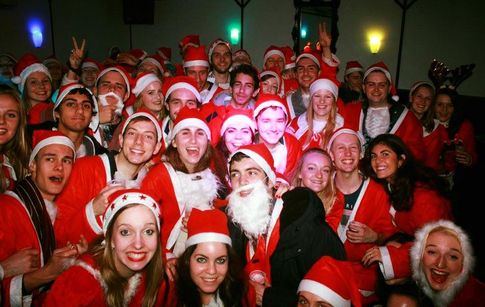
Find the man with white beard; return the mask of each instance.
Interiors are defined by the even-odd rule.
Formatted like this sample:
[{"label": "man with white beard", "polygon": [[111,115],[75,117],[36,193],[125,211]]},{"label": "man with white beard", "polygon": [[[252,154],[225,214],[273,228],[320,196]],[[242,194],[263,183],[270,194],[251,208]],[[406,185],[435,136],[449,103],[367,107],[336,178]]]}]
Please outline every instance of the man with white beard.
[{"label": "man with white beard", "polygon": [[249,277],[251,286],[248,292],[250,303],[265,306],[295,306],[297,299],[296,293],[299,282],[311,267],[320,257],[327,255],[343,260],[345,256],[344,248],[337,236],[326,223],[324,208],[318,196],[308,188],[297,188],[284,194],[280,200],[273,197],[273,188],[276,182],[276,175],[272,155],[264,144],[249,144],[241,147],[232,154],[229,160],[230,179],[233,191],[228,197],[227,213],[229,217],[229,227],[234,248],[239,255]]}]

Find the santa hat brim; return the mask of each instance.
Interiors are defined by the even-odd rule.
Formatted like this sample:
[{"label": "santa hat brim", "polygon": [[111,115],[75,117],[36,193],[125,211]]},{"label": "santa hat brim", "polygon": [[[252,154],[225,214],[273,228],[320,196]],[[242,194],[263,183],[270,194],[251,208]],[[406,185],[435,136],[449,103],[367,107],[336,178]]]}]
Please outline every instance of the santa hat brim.
[{"label": "santa hat brim", "polygon": [[29,160],[29,164],[33,161],[41,149],[49,145],[64,145],[70,148],[73,152],[73,154],[75,159],[76,151],[75,147],[73,143],[69,138],[65,136],[58,135],[56,136],[52,136],[45,139],[36,144],[31,153]]},{"label": "santa hat brim", "polygon": [[318,296],[329,303],[333,306],[346,307],[351,307],[351,301],[347,300],[342,297],[332,289],[320,283],[313,280],[307,279],[303,279],[300,283],[297,293],[302,291],[306,291]]}]

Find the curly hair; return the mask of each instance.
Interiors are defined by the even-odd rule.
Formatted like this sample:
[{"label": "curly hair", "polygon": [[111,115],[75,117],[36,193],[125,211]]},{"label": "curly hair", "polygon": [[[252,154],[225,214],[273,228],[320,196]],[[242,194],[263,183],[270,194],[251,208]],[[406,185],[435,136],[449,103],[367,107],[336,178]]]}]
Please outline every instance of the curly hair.
[{"label": "curly hair", "polygon": [[[415,158],[408,148],[399,137],[393,134],[382,134],[373,139],[368,145],[361,163],[361,170],[365,175],[374,179],[382,184],[390,196],[393,207],[398,211],[410,211],[413,204],[413,193],[418,183],[425,188],[436,191],[444,197],[449,198],[449,192],[445,181],[440,177],[436,173],[433,169],[425,166]],[[397,168],[396,172],[394,173],[392,182],[389,182],[384,179],[379,179],[371,165],[372,155],[372,151],[376,145],[383,145],[389,147],[390,150],[393,151],[402,162],[401,166]]]},{"label": "curly hair", "polygon": [[[244,296],[246,289],[246,287],[243,276],[243,271],[238,257],[233,248],[227,244],[223,244],[226,246],[228,254],[228,270],[224,279],[218,289],[218,294],[222,301],[224,306],[235,307],[242,306]],[[198,243],[187,248],[177,261],[177,276],[175,282],[175,289],[177,294],[178,302],[177,307],[189,306],[193,307],[198,306],[202,306],[202,302],[199,290],[191,277],[190,268],[190,259],[198,245]]]}]

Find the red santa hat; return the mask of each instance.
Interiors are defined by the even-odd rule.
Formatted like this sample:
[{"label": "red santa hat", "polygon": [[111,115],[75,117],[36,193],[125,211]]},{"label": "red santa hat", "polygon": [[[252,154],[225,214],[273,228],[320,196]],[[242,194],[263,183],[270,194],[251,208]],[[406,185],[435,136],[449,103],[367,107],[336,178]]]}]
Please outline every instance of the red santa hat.
[{"label": "red santa hat", "polygon": [[199,35],[189,34],[191,35],[187,35],[183,38],[181,40],[179,43],[179,47],[182,52],[183,53],[188,46],[197,47],[201,46],[200,45],[200,42]]},{"label": "red santa hat", "polygon": [[259,78],[261,81],[262,77],[269,75],[274,77],[275,78],[276,78],[278,86],[278,92],[281,86],[281,79],[279,74],[272,68],[262,71],[259,75]]},{"label": "red santa hat", "polygon": [[231,47],[230,43],[220,38],[218,38],[212,42],[209,46],[208,53],[208,58],[210,63],[212,64],[212,59],[211,61],[212,54],[216,46],[221,45],[225,45],[229,50],[231,53]]},{"label": "red santa hat", "polygon": [[221,137],[229,127],[232,126],[238,127],[245,126],[249,126],[254,135],[256,129],[256,125],[253,119],[253,111],[250,109],[240,109],[230,108],[228,112],[224,116],[223,121],[220,132]]},{"label": "red santa hat", "polygon": [[187,225],[187,240],[185,244],[186,249],[187,247],[201,243],[210,242],[220,242],[232,246],[232,241],[229,234],[226,215],[222,211],[215,209],[207,210],[203,211],[193,207]]},{"label": "red santa hat", "polygon": [[132,80],[129,74],[123,67],[119,66],[111,66],[113,67],[108,67],[101,71],[97,77],[95,85],[98,86],[98,83],[102,77],[103,76],[109,72],[114,71],[120,73],[120,74],[125,82],[127,88],[127,92],[129,96],[131,93],[131,84]]},{"label": "red santa hat", "polygon": [[418,82],[413,83],[409,91],[409,102],[411,102],[413,94],[418,88],[422,86],[426,86],[432,89],[434,95],[434,92],[435,88],[433,84],[427,81],[416,81]]},{"label": "red santa hat", "polygon": [[[230,156],[228,160],[230,164],[230,162],[235,154],[242,153],[246,155],[256,162],[266,174],[271,182],[275,184],[277,179],[276,172],[274,166],[274,161],[271,153],[267,147],[262,143],[257,144],[252,144],[244,145],[240,147],[234,152]],[[229,164],[228,168],[229,170]]]},{"label": "red santa hat", "polygon": [[319,69],[321,68],[320,60],[319,60],[321,56],[319,52],[318,51],[314,51],[309,48],[306,49],[306,50],[297,57],[296,62],[297,63],[302,59],[307,58],[311,60],[316,64]]},{"label": "red santa hat", "polygon": [[285,61],[285,56],[283,52],[279,47],[272,45],[266,49],[266,50],[264,54],[263,61],[263,63],[266,63],[267,59],[272,56],[274,55],[278,55],[279,56]]},{"label": "red santa hat", "polygon": [[384,73],[384,74],[388,80],[390,85],[390,90],[392,97],[393,101],[397,101],[399,100],[399,96],[397,95],[397,91],[392,80],[392,79],[391,75],[387,66],[384,62],[380,61],[369,66],[365,72],[363,77],[364,81],[370,73],[378,71]]},{"label": "red santa hat", "polygon": [[52,82],[52,78],[47,67],[41,63],[37,57],[31,53],[27,53],[20,58],[14,67],[14,77],[11,79],[13,83],[17,84],[19,89],[20,93],[23,93],[25,83],[27,79],[32,73],[37,72],[41,72],[46,74]]},{"label": "red santa hat", "polygon": [[343,134],[350,134],[356,136],[360,143],[361,149],[361,157],[363,156],[364,152],[364,147],[366,143],[365,139],[361,132],[360,131],[358,132],[352,129],[342,127],[333,132],[333,133],[328,143],[326,148],[327,152],[330,152],[331,146],[332,148],[333,143],[337,137]]},{"label": "red santa hat", "polygon": [[171,48],[167,47],[161,47],[157,49],[157,53],[164,61],[170,61],[172,53]]},{"label": "red santa hat", "polygon": [[362,306],[360,294],[358,288],[350,262],[336,260],[329,256],[323,256],[311,268],[300,283],[297,292],[305,291],[313,294],[330,303],[332,306],[347,307],[353,306],[358,307]]},{"label": "red santa hat", "polygon": [[148,53],[144,50],[140,48],[130,49],[129,54],[130,54],[136,58],[140,61],[141,61],[147,57],[148,55]]},{"label": "red santa hat", "polygon": [[102,64],[94,59],[92,58],[85,58],[83,61],[82,66],[81,64],[81,69],[89,68],[93,68],[99,70],[97,71],[101,71],[103,68]]},{"label": "red santa hat", "polygon": [[284,99],[277,95],[267,94],[260,94],[255,104],[254,113],[254,119],[256,119],[259,114],[265,109],[269,107],[280,107],[284,112],[286,115],[288,121],[289,117],[289,113],[287,104],[285,99]]},{"label": "red santa hat", "polygon": [[295,68],[296,66],[296,57],[294,52],[292,48],[288,46],[284,46],[286,47],[281,47],[282,52],[284,53],[285,59],[285,64],[284,68],[285,70]]},{"label": "red santa hat", "polygon": [[162,83],[158,76],[153,73],[142,73],[137,76],[137,77],[135,81],[135,85],[132,91],[135,96],[138,97],[141,93],[149,84],[153,82],[157,82]]},{"label": "red santa hat", "polygon": [[164,61],[162,57],[161,58],[158,54],[154,54],[148,56],[140,62],[139,66],[143,64],[144,63],[149,63],[155,65],[159,70],[162,75],[164,73],[164,69],[162,63],[164,63]]},{"label": "red santa hat", "polygon": [[186,76],[178,76],[170,78],[166,78],[163,84],[162,88],[162,92],[166,100],[172,92],[178,89],[185,89],[191,91],[196,97],[198,102],[200,102],[201,98],[200,94],[197,89],[197,85],[194,79]]},{"label": "red santa hat", "polygon": [[431,233],[440,230],[444,231],[455,236],[461,245],[463,256],[463,263],[462,274],[472,274],[475,262],[472,245],[467,234],[463,229],[452,222],[447,220],[440,220],[438,221],[432,222],[425,225],[415,233],[415,238],[413,246],[411,247],[410,254],[413,277],[416,280],[420,280],[421,262],[425,249],[428,237]]},{"label": "red santa hat", "polygon": [[170,133],[169,139],[170,141],[174,139],[178,132],[186,128],[191,127],[196,127],[202,129],[206,134],[209,141],[211,140],[211,135],[210,130],[207,124],[198,109],[191,109],[186,106],[181,109],[177,115],[176,119],[175,119],[173,128]]},{"label": "red santa hat", "polygon": [[344,75],[346,76],[354,72],[358,72],[363,73],[363,66],[357,61],[348,61],[346,64],[345,72]]},{"label": "red santa hat", "polygon": [[185,51],[183,66],[184,68],[196,66],[204,66],[209,67],[209,60],[207,55],[205,52],[205,46],[193,47],[188,46]]},{"label": "red santa hat", "polygon": [[74,145],[72,141],[66,136],[62,133],[58,131],[46,130],[35,130],[33,134],[32,142],[33,146],[33,149],[30,156],[29,160],[29,164],[34,160],[36,156],[42,148],[46,147],[46,146],[55,144],[64,145],[70,148],[73,151],[74,159],[76,154],[76,150]]},{"label": "red santa hat", "polygon": [[332,80],[324,78],[319,78],[321,79],[316,79],[310,86],[310,96],[313,96],[317,91],[322,90],[327,90],[331,92],[336,100],[337,100],[338,96],[338,88],[337,86]]},{"label": "red santa hat", "polygon": [[124,189],[115,192],[108,197],[108,205],[104,213],[103,218],[103,233],[105,236],[111,222],[118,211],[125,207],[129,205],[142,205],[147,207],[152,212],[155,217],[156,221],[157,229],[160,230],[160,210],[158,205],[156,201],[150,196],[142,192],[138,189]]},{"label": "red santa hat", "polygon": [[144,117],[151,121],[154,125],[156,129],[157,133],[157,141],[160,142],[162,137],[162,131],[160,123],[155,117],[152,113],[143,111],[138,111],[129,116],[124,122],[121,133],[123,135],[129,124],[133,119],[141,117]]}]

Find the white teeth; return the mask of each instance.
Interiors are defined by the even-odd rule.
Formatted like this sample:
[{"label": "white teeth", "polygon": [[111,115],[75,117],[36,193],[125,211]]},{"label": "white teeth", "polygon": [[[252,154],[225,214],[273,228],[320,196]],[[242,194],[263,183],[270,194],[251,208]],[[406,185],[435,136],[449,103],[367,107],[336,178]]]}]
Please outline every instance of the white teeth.
[{"label": "white teeth", "polygon": [[139,259],[143,258],[145,254],[143,253],[129,253],[127,254],[130,258],[135,259]]},{"label": "white teeth", "polygon": [[448,274],[445,272],[441,272],[436,270],[432,270],[433,273],[437,275],[442,275],[443,276]]}]

